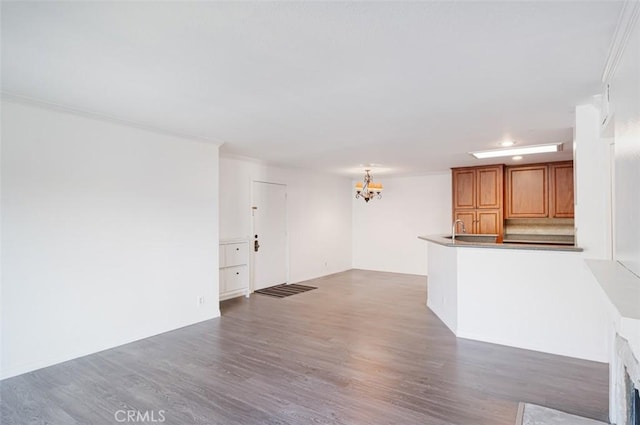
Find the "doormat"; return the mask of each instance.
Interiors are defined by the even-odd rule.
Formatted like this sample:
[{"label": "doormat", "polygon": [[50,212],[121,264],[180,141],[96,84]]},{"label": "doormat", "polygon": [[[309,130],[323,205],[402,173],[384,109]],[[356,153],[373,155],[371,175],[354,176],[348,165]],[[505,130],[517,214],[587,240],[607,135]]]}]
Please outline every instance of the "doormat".
[{"label": "doormat", "polygon": [[606,425],[606,423],[573,415],[556,410],[528,403],[521,403],[520,402],[516,421],[516,425]]},{"label": "doormat", "polygon": [[317,287],[295,284],[282,284],[274,286],[254,291],[255,293],[269,296],[273,297],[282,298],[293,295],[312,290],[317,288]]}]

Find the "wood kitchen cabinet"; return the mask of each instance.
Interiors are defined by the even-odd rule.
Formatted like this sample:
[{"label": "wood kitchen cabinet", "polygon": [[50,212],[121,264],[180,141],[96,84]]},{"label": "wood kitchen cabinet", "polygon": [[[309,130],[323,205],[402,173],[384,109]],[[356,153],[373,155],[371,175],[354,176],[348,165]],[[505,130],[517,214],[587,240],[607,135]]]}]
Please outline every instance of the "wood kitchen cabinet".
[{"label": "wood kitchen cabinet", "polygon": [[538,165],[507,167],[506,170],[505,186],[506,190],[505,198],[506,204],[506,218],[535,218],[548,217],[549,212],[548,203],[548,166],[545,164]]},{"label": "wood kitchen cabinet", "polygon": [[[467,233],[478,234],[502,234],[502,214],[501,210],[490,210],[478,209],[476,210],[458,210],[454,212],[454,220],[461,220],[464,224]],[[462,233],[462,227],[458,224],[456,231],[458,233]]]},{"label": "wood kitchen cabinet", "polygon": [[503,190],[503,166],[492,166],[490,167],[482,167],[476,169],[476,208],[481,209],[498,209],[502,208]]},{"label": "wood kitchen cabinet", "polygon": [[554,218],[574,218],[574,171],[572,162],[566,162],[564,163],[553,163],[549,165],[549,171],[550,193],[549,201],[550,205],[550,216]]},{"label": "wood kitchen cabinet", "polygon": [[493,209],[500,209],[502,206],[502,197],[503,165],[496,165],[498,166],[462,168],[457,168],[452,170],[453,184],[453,210],[482,208]]},{"label": "wood kitchen cabinet", "polygon": [[504,169],[502,165],[459,168],[452,169],[453,204],[453,220],[461,219],[464,223],[467,233],[486,234],[501,234],[503,226],[503,202],[503,177]]},{"label": "wood kitchen cabinet", "polygon": [[475,193],[476,189],[476,172],[472,169],[453,169],[453,206],[454,210],[463,209],[474,209],[476,204],[476,198]]},{"label": "wood kitchen cabinet", "polygon": [[505,218],[574,218],[573,201],[573,162],[559,162],[551,163],[505,167]]},{"label": "wood kitchen cabinet", "polygon": [[[453,220],[461,220],[467,233],[473,233],[474,228],[476,219],[476,214],[475,210],[454,210]],[[460,224],[456,224],[456,233],[462,233],[462,227]]]}]

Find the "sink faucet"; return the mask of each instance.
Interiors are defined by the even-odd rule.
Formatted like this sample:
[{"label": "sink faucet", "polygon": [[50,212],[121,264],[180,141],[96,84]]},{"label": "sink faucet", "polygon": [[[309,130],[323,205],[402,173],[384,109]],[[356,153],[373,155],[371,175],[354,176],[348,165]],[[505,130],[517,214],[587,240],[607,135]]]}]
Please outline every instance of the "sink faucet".
[{"label": "sink faucet", "polygon": [[458,219],[454,221],[452,227],[452,243],[455,242],[456,231],[456,227],[458,223],[461,223],[462,225],[462,232],[465,233],[466,233],[466,229],[463,221],[459,219]]}]

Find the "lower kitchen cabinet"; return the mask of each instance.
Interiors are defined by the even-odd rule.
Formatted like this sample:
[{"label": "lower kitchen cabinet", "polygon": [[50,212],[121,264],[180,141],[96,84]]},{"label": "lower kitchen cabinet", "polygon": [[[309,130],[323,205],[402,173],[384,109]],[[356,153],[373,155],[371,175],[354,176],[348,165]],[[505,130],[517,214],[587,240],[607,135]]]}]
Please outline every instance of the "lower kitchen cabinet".
[{"label": "lower kitchen cabinet", "polygon": [[[476,215],[475,210],[465,211],[456,210],[454,213],[454,220],[460,220],[463,222],[466,233],[475,233],[474,230]],[[456,233],[463,233],[461,224],[456,224]]]},{"label": "lower kitchen cabinet", "polygon": [[[502,215],[502,211],[498,209],[493,210],[478,209],[474,210],[459,210],[455,211],[455,219],[463,221],[467,233],[478,234],[502,234],[502,226],[503,222]],[[462,228],[459,224],[456,229],[456,233],[462,233]]]},{"label": "lower kitchen cabinet", "polygon": [[500,210],[478,210],[476,213],[476,229],[475,233],[482,234],[502,234],[502,214]]}]

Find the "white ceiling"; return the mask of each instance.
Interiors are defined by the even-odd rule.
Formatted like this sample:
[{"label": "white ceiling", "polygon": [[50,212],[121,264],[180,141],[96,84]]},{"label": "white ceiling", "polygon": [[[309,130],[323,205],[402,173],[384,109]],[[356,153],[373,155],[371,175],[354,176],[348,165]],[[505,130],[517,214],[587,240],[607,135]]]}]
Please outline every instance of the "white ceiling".
[{"label": "white ceiling", "polygon": [[421,174],[457,166],[500,162],[495,160],[477,161],[467,151],[489,149],[508,136],[523,144],[566,142],[564,155],[531,157],[530,161],[570,158],[574,106],[600,92],[600,78],[622,3],[617,1],[523,2],[448,2],[84,2],[2,2],[2,92],[130,121],[156,128],[224,142],[222,152],[261,159],[277,164],[306,167],[333,172],[359,171],[361,163],[379,163],[397,175]]}]

